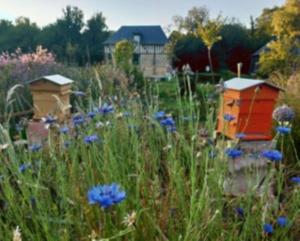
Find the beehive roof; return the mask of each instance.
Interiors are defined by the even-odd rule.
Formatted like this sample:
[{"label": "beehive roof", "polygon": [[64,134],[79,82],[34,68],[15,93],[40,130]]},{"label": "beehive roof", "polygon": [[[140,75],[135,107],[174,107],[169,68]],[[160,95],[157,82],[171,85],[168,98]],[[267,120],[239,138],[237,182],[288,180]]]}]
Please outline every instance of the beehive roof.
[{"label": "beehive roof", "polygon": [[55,75],[53,75],[43,76],[29,82],[30,84],[36,82],[40,80],[45,79],[55,84],[63,86],[62,85],[70,84],[73,83],[73,80],[70,79],[58,74]]},{"label": "beehive roof", "polygon": [[263,80],[250,79],[242,78],[234,78],[224,82],[224,84],[226,89],[232,89],[241,91],[249,88],[263,84],[269,85],[269,86],[279,90],[283,90],[282,89],[276,86],[271,83],[267,82]]}]

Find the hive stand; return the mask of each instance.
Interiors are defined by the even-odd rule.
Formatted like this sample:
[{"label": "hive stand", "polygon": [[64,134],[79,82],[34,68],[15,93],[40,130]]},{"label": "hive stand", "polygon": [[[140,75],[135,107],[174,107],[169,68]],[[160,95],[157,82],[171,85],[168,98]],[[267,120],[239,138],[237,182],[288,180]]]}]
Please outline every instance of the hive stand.
[{"label": "hive stand", "polygon": [[233,159],[228,160],[229,175],[225,179],[224,185],[224,189],[225,193],[231,194],[237,196],[246,194],[250,192],[254,192],[259,196],[267,192],[271,192],[270,186],[270,182],[267,182],[267,177],[269,174],[269,168],[270,162],[266,159],[261,157],[261,152],[265,150],[274,148],[276,146],[276,142],[272,141],[242,141],[238,144],[238,148],[243,151],[243,156],[239,158]]}]

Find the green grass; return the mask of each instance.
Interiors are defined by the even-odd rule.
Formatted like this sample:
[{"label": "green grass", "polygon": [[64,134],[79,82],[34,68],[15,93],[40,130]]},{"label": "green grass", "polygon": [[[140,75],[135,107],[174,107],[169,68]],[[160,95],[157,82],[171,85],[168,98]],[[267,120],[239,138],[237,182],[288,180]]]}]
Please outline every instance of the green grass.
[{"label": "green grass", "polygon": [[[9,143],[9,147],[1,152],[0,158],[1,162],[0,169],[1,178],[0,187],[1,210],[0,217],[0,241],[12,240],[12,230],[19,226],[22,231],[23,240],[45,240],[49,241],[68,240],[92,240],[92,235],[97,240],[145,240],[149,241],[168,240],[196,241],[201,240],[299,240],[299,225],[300,189],[291,187],[285,194],[284,202],[281,209],[276,201],[270,200],[267,191],[260,199],[253,191],[237,198],[224,194],[223,184],[227,171],[227,159],[224,153],[226,142],[221,139],[216,147],[207,140],[212,137],[215,127],[215,107],[209,103],[211,86],[199,85],[196,96],[186,99],[180,98],[177,82],[157,83],[149,95],[153,97],[146,102],[137,97],[126,98],[126,104],[119,99],[113,102],[115,112],[105,116],[99,115],[77,130],[77,136],[60,135],[55,128],[51,128],[51,144],[35,154],[24,147],[14,147],[5,127],[0,129],[0,143]],[[96,205],[89,205],[86,192],[94,185],[116,182],[127,192],[126,201],[105,210]],[[176,121],[177,132],[169,133],[153,117],[153,113],[163,108],[173,114]],[[262,225],[266,222],[275,223],[278,215],[286,215],[290,221],[288,227],[276,229],[273,235],[269,237],[263,234]],[[278,169],[270,167],[279,181],[275,190],[281,190],[285,186],[283,166]],[[122,223],[124,217],[133,211],[137,213],[135,225],[128,227]],[[102,141],[89,145],[83,143],[83,137],[96,133]],[[235,207],[244,207],[245,217],[240,219],[236,214]],[[32,165],[23,172],[19,172],[19,166],[25,163]],[[131,113],[129,117],[120,117],[119,113],[127,111]],[[93,100],[86,97],[90,106],[96,105],[97,99]],[[199,134],[200,129],[208,131],[208,137]],[[80,109],[87,109],[79,101],[75,101]],[[64,140],[70,142],[68,149],[63,146]],[[209,154],[213,151],[218,154],[213,158]],[[193,116],[188,122],[183,116]],[[100,121],[105,125],[96,128]]]}]

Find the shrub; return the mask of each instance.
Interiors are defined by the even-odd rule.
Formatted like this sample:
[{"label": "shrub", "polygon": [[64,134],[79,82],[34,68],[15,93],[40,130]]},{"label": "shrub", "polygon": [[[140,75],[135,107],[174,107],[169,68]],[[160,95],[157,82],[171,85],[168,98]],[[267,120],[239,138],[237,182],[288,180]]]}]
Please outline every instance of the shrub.
[{"label": "shrub", "polygon": [[[0,110],[4,110],[6,105],[6,94],[11,87],[17,84],[23,84],[28,81],[44,75],[51,74],[61,66],[55,61],[55,56],[46,49],[44,49],[40,46],[38,46],[35,52],[31,53],[23,54],[19,48],[13,54],[5,53],[0,54]],[[25,91],[22,89],[22,95],[19,95],[18,103],[13,104],[13,108],[17,108],[21,110],[25,108],[29,108],[30,105],[28,101],[29,99],[29,94],[27,89],[25,87]],[[26,103],[26,106],[23,104]]]}]

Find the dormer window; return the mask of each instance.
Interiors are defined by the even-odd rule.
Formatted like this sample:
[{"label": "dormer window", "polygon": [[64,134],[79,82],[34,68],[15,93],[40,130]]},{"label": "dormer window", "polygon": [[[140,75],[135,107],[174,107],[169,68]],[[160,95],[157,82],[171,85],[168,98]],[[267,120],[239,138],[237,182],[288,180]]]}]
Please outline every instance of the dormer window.
[{"label": "dormer window", "polygon": [[133,37],[133,41],[137,44],[140,44],[141,40],[141,36],[137,34],[136,33]]}]

